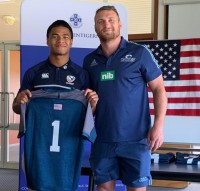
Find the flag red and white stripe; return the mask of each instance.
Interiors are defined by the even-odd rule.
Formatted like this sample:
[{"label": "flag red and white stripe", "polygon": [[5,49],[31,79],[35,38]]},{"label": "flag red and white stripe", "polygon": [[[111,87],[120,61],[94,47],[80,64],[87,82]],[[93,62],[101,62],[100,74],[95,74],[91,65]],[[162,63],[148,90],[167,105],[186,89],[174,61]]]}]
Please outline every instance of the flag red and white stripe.
[{"label": "flag red and white stripe", "polygon": [[[168,104],[167,115],[188,116],[200,116],[200,39],[186,39],[182,40],[178,40],[154,41],[149,41],[145,43],[151,49],[163,72],[164,82],[168,98]],[[151,114],[153,114],[153,101],[152,94],[149,90],[149,95]]]}]

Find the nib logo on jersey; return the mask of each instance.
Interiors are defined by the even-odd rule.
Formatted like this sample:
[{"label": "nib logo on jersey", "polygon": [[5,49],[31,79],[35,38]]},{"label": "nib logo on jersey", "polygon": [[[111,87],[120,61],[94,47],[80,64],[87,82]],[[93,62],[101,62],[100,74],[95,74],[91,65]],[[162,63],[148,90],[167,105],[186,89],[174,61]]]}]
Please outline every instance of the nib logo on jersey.
[{"label": "nib logo on jersey", "polygon": [[113,70],[109,71],[107,71],[101,72],[100,76],[100,80],[103,81],[108,81],[115,80],[115,71]]},{"label": "nib logo on jersey", "polygon": [[75,84],[73,83],[75,80],[76,79],[75,76],[69,75],[66,77],[67,82],[66,83],[66,84],[73,85]]}]

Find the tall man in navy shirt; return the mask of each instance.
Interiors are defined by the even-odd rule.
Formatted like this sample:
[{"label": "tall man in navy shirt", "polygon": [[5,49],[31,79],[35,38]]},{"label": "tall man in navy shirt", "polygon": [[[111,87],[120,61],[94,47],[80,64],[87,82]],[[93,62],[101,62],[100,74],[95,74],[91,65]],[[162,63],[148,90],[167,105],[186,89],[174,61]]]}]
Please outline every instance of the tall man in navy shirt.
[{"label": "tall man in navy shirt", "polygon": [[[95,125],[97,133],[97,138],[93,146],[90,161],[97,185],[98,191],[115,191],[115,180],[120,179],[127,187],[127,191],[145,191],[147,186],[151,184],[150,165],[150,152],[156,150],[163,142],[163,127],[167,104],[167,99],[161,71],[153,56],[147,48],[141,45],[131,42],[126,41],[120,34],[120,30],[122,26],[118,13],[114,6],[103,6],[96,11],[95,19],[95,30],[100,40],[100,46],[84,58],[84,68],[89,72],[92,86],[91,88],[97,92],[99,99],[96,110],[95,119]],[[151,125],[151,121],[148,98],[147,83],[153,94],[154,100],[155,119]]]}]

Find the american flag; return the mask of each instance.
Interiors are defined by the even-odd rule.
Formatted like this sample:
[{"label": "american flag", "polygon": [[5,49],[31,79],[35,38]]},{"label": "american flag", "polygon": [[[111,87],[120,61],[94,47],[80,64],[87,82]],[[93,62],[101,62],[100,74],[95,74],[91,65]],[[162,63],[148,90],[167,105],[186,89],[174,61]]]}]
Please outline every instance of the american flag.
[{"label": "american flag", "polygon": [[[186,116],[200,116],[200,39],[186,39],[182,40],[173,40],[155,41],[137,42],[146,45],[152,52],[160,67],[162,71],[166,90],[168,98],[168,104],[167,115]],[[152,94],[149,90],[149,98],[150,104],[151,114],[153,114],[153,101]]]}]

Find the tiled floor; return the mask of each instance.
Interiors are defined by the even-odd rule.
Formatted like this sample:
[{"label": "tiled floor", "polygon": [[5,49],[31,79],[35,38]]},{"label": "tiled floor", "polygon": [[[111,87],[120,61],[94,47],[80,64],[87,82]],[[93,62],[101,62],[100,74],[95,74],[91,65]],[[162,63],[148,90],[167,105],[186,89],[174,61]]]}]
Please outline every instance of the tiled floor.
[{"label": "tiled floor", "polygon": [[18,170],[2,169],[0,169],[0,190],[3,191],[17,191],[18,189]]},{"label": "tiled floor", "polygon": [[200,191],[200,183],[191,183],[190,185],[185,188],[180,189],[170,188],[156,187],[149,187],[148,186],[147,191]]},{"label": "tiled floor", "polygon": [[[18,170],[0,169],[0,191],[18,191],[18,179],[19,175],[18,174]],[[200,183],[191,183],[188,187],[181,189],[168,188],[158,187],[149,187],[148,186],[147,191],[200,191]],[[79,189],[77,190],[79,191]],[[82,190],[81,188],[80,190]]]}]

